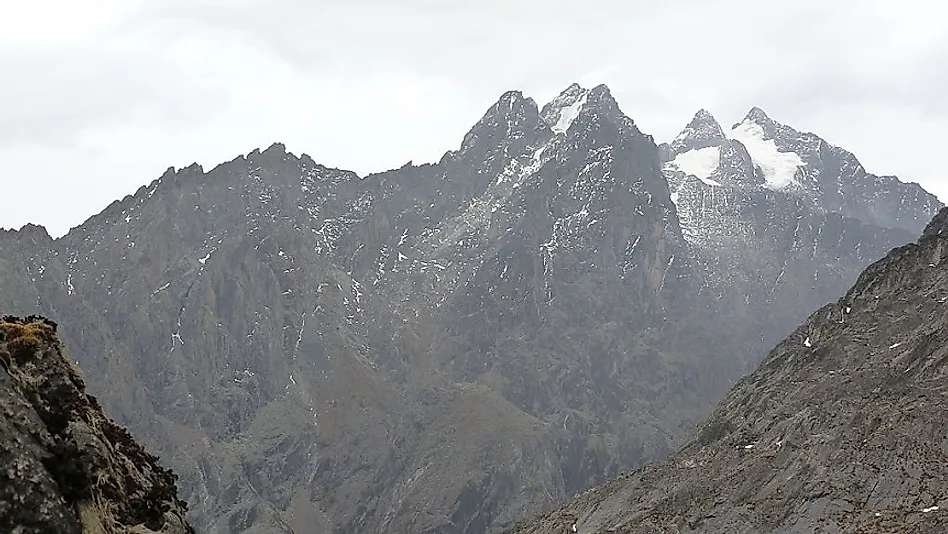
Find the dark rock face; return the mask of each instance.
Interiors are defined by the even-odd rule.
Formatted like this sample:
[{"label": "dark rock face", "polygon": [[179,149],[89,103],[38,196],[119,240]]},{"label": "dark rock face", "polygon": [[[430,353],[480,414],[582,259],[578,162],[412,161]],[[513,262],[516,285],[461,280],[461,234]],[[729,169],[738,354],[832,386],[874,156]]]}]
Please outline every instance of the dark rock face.
[{"label": "dark rock face", "polygon": [[[895,246],[913,240],[942,204],[918,186],[868,174],[854,156],[812,134],[799,132],[775,121],[758,108],[753,108],[743,121],[725,132],[711,114],[702,109],[674,141],[661,147],[663,167],[676,206],[684,236],[699,269],[705,273],[702,290],[714,303],[721,328],[729,328],[757,355],[783,338],[808,312],[826,303],[826,295],[838,295],[864,267]],[[758,362],[747,361],[750,370]]]},{"label": "dark rock face", "polygon": [[[705,225],[700,198],[720,190],[682,189],[682,178],[666,168],[668,154],[623,114],[606,86],[585,89],[576,85],[542,108],[517,91],[506,92],[438,164],[411,166],[365,177],[324,167],[277,144],[206,170],[196,165],[167,173],[55,241],[38,226],[0,234],[0,308],[61,318],[61,330],[106,408],[177,470],[200,532],[422,532],[433,534],[494,532],[672,450],[739,378],[811,311],[845,290],[867,264],[912,238],[902,229],[810,207],[806,200],[763,187],[767,180],[738,141],[727,146],[736,156],[721,159],[734,193],[725,203],[703,204],[720,217]],[[729,140],[708,113],[692,124],[698,149]]]},{"label": "dark rock face", "polygon": [[95,398],[85,392],[84,382],[63,354],[53,322],[37,317],[24,318],[4,317],[0,324],[0,472],[0,531],[14,533],[149,533],[186,534],[195,532],[185,520],[186,504],[177,498],[174,474],[159,465],[156,458],[142,449],[125,430],[104,415]]},{"label": "dark rock face", "polygon": [[948,530],[948,431],[943,423],[948,414],[948,326],[943,319],[948,295],[948,237],[938,232],[948,217],[948,209],[941,211],[917,243],[898,248],[868,268],[841,300],[823,307],[773,350],[757,371],[740,382],[685,445],[673,456],[580,496],[559,511],[513,530],[518,533],[709,533],[900,532],[939,533]]}]

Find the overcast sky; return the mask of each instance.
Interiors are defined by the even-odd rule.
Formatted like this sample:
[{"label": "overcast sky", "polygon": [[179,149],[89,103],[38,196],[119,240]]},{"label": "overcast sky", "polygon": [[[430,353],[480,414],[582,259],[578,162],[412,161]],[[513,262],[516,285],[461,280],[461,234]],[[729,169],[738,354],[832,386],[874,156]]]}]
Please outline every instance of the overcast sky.
[{"label": "overcast sky", "polygon": [[366,173],[436,159],[459,144],[464,134],[504,91],[519,88],[542,104],[575,80],[588,87],[606,82],[624,111],[659,141],[672,139],[700,107],[708,108],[726,126],[738,121],[755,104],[773,118],[853,151],[870,171],[918,182],[948,201],[945,146],[948,123],[948,37],[942,5],[930,0],[623,0],[588,2],[550,0],[225,0],[0,0],[0,102],[0,227],[18,227],[27,222],[43,223],[55,237],[161,174],[169,166],[182,167],[196,161],[208,168],[279,140],[295,153],[307,153],[320,163]]}]

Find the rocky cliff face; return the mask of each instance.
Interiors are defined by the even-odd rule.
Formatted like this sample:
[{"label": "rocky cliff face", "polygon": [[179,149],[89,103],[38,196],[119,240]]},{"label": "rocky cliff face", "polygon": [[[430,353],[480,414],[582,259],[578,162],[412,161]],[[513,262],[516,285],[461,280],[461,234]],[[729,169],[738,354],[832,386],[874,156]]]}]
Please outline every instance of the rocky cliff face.
[{"label": "rocky cliff face", "polygon": [[948,530],[948,432],[943,422],[948,415],[948,328],[943,319],[948,290],[948,210],[943,210],[929,225],[919,241],[897,249],[869,267],[841,299],[820,309],[773,350],[757,371],[740,382],[685,445],[673,456],[580,496],[559,511],[513,530],[518,533],[790,533],[820,532],[863,533],[903,532],[938,533]]},{"label": "rocky cliff face", "polygon": [[[376,532],[475,533],[494,531],[674,449],[745,371],[760,360],[768,343],[784,336],[811,311],[845,290],[868,263],[911,238],[901,227],[810,209],[805,201],[754,182],[759,191],[713,209],[742,228],[743,250],[685,214],[683,193],[666,155],[621,109],[605,86],[586,89],[575,85],[543,107],[515,90],[504,94],[441,161],[363,177],[323,166],[278,144],[206,170],[197,165],[172,170],[55,241],[37,226],[0,234],[0,308],[64,318],[61,330],[107,410],[175,467],[201,532]],[[758,164],[732,164],[759,178]],[[930,209],[925,196],[913,209]]]},{"label": "rocky cliff face", "polygon": [[177,498],[175,476],[133,440],[126,430],[105,416],[95,398],[86,392],[84,382],[64,353],[56,334],[56,325],[44,319],[5,317],[0,322],[0,488],[0,531],[22,534],[43,534],[51,532],[85,534],[194,534],[185,517],[187,505]]},{"label": "rocky cliff face", "polygon": [[[839,295],[865,266],[883,256],[891,247],[912,241],[941,206],[935,198],[916,185],[867,173],[854,155],[810,133],[803,133],[776,121],[754,107],[741,122],[726,130],[706,110],[700,110],[675,140],[660,147],[664,168],[684,236],[695,260],[705,274],[702,291],[715,302],[716,318],[738,338],[755,345],[751,353],[763,352],[789,333],[789,326],[798,324],[808,312],[826,303],[826,295]],[[748,361],[749,371],[758,362]],[[767,317],[759,314],[766,307]]]}]

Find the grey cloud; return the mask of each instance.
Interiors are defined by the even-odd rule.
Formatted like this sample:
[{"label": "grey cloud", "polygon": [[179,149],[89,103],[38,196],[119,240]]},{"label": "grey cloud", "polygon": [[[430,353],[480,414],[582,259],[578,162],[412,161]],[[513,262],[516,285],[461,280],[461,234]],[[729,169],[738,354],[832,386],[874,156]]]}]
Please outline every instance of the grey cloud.
[{"label": "grey cloud", "polygon": [[78,47],[65,50],[13,49],[0,56],[0,71],[14,73],[14,83],[0,84],[0,100],[11,104],[0,110],[0,143],[14,142],[64,146],[74,144],[80,131],[99,126],[130,121],[137,115],[159,114],[161,121],[177,122],[183,126],[204,119],[227,100],[228,94],[214,91],[188,75],[184,77],[170,64],[159,57],[143,57],[95,47]]},{"label": "grey cloud", "polygon": [[[653,0],[586,2],[526,0],[399,0],[128,0],[114,23],[77,41],[41,43],[0,42],[0,71],[15,83],[0,84],[0,99],[15,104],[0,108],[0,157],[16,162],[42,156],[63,161],[80,180],[94,177],[114,199],[148,181],[165,167],[198,161],[207,165],[277,139],[326,163],[365,172],[424,158],[433,159],[457,145],[464,133],[505,89],[520,89],[543,103],[571,82],[608,83],[623,110],[645,131],[662,140],[674,136],[700,107],[710,109],[725,125],[737,121],[755,104],[796,128],[813,130],[858,154],[866,164],[939,190],[940,168],[920,158],[904,156],[938,146],[936,130],[948,127],[942,88],[948,83],[948,40],[926,0],[855,0],[776,2],[753,0]],[[55,189],[57,174],[24,165],[13,173],[34,173],[34,179]],[[86,200],[86,216],[102,208],[102,195]],[[116,143],[114,159],[101,160],[102,143]],[[0,213],[12,212],[0,201]]]}]

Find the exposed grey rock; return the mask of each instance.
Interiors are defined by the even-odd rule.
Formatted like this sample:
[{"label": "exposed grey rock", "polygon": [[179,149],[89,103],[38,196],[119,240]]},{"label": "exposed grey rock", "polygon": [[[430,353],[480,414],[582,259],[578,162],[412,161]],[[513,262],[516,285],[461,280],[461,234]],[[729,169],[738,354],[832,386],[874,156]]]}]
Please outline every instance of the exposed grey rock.
[{"label": "exposed grey rock", "polygon": [[[948,236],[927,230],[918,243],[896,249],[868,268],[841,299],[822,308],[772,351],[758,370],[740,382],[685,445],[672,456],[581,495],[560,510],[521,525],[514,533],[749,533],[939,533],[948,530],[948,433],[943,423],[948,415],[948,327],[943,319],[948,293]],[[941,211],[929,229],[945,224],[948,208]]]},{"label": "exposed grey rock", "polygon": [[[0,234],[0,308],[61,318],[62,332],[107,410],[177,470],[200,532],[494,532],[672,450],[738,379],[813,309],[845,291],[864,266],[911,238],[901,230],[807,209],[805,203],[766,189],[710,208],[736,222],[743,248],[697,244],[723,243],[724,233],[685,215],[676,178],[663,173],[663,152],[620,109],[607,87],[574,87],[543,108],[516,90],[504,94],[437,164],[413,165],[365,177],[319,165],[306,155],[295,156],[278,143],[206,170],[197,165],[173,169],[55,241],[38,228]],[[740,143],[732,143],[731,185],[751,191],[766,183]],[[719,140],[708,113],[695,126]]]},{"label": "exposed grey rock", "polygon": [[79,534],[186,534],[194,532],[185,519],[187,505],[176,496],[175,476],[133,440],[126,430],[105,417],[94,397],[86,393],[84,383],[64,354],[55,333],[56,325],[40,318],[20,319],[6,316],[0,323],[0,482],[0,531],[20,534],[72,533]]},{"label": "exposed grey rock", "polygon": [[[705,275],[702,291],[713,300],[720,327],[731,330],[737,338],[758,346],[748,352],[758,354],[781,339],[812,310],[826,303],[826,295],[838,295],[864,267],[895,246],[913,240],[941,205],[936,198],[912,185],[867,174],[853,155],[827,143],[813,134],[799,132],[775,121],[759,108],[753,108],[742,122],[725,132],[708,112],[702,110],[671,144],[661,146],[664,171],[676,206],[683,234],[699,267]],[[748,370],[758,362],[750,360]]]}]

